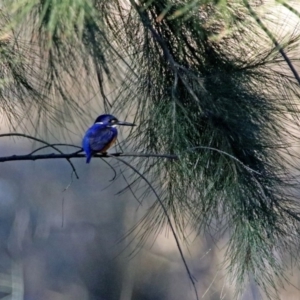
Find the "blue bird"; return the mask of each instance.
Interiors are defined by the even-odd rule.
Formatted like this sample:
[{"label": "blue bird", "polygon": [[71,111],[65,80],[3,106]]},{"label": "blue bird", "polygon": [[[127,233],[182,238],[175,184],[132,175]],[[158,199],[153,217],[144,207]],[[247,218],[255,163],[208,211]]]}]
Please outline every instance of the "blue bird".
[{"label": "blue bird", "polygon": [[119,121],[117,118],[112,115],[108,114],[105,114],[98,116],[93,125],[87,130],[85,134],[82,142],[82,146],[87,156],[86,163],[89,163],[94,153],[106,153],[106,150],[112,146],[117,139],[118,131],[116,127],[119,125],[128,126],[135,126],[135,124],[123,121]]}]

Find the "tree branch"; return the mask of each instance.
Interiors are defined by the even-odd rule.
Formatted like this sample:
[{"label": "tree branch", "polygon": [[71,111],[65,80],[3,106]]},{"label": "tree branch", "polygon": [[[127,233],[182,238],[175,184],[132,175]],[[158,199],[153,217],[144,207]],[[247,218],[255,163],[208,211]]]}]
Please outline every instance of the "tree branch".
[{"label": "tree branch", "polygon": [[[79,153],[78,152],[64,154],[66,153],[59,154],[53,153],[47,154],[33,155],[29,154],[25,155],[16,155],[6,156],[0,157],[0,162],[15,161],[33,161],[37,160],[56,159],[66,159],[68,160],[72,158],[81,158],[86,157],[85,154]],[[136,157],[157,158],[178,159],[177,155],[164,154],[134,153],[110,153],[109,155],[105,154],[96,154],[92,157],[105,158],[109,158],[110,156],[117,157]]]},{"label": "tree branch", "polygon": [[[59,149],[53,145],[43,140],[29,135],[18,133],[8,133],[4,134],[0,134],[0,137],[4,137],[15,136],[23,137],[29,139],[34,140],[43,144],[47,146],[52,148],[58,152],[62,155],[64,155],[64,153]],[[79,177],[74,166],[71,161],[70,161],[68,157],[65,157],[70,165],[77,179],[79,179]],[[18,160],[27,160],[23,158]],[[21,155],[21,157],[24,157],[24,155]],[[9,159],[12,160],[14,159]],[[7,159],[6,161],[8,161]]]}]

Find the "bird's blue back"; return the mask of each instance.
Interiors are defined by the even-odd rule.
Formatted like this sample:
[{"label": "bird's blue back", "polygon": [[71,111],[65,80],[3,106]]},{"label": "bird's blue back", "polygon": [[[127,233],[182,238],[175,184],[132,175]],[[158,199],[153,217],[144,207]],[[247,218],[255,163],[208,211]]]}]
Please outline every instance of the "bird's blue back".
[{"label": "bird's blue back", "polygon": [[117,138],[118,132],[116,128],[111,126],[107,126],[107,124],[102,124],[96,123],[88,129],[83,139],[82,146],[87,156],[87,158],[86,162],[89,163],[93,154],[93,153],[100,152],[105,152],[109,147],[113,141]]}]

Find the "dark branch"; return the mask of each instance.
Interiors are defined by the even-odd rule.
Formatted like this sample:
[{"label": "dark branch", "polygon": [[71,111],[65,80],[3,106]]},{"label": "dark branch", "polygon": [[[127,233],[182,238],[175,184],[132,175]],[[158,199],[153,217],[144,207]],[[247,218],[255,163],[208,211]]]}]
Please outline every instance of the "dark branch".
[{"label": "dark branch", "polygon": [[[23,137],[29,139],[34,140],[43,144],[54,149],[55,150],[61,154],[59,155],[64,155],[64,153],[59,149],[53,145],[41,139],[24,134],[18,133],[9,133],[5,134],[0,134],[0,137],[7,137],[16,136]],[[74,166],[67,156],[65,157],[70,165],[77,179],[79,179],[79,177]],[[18,160],[29,160],[23,158]],[[24,157],[24,155],[21,155],[21,157]],[[28,155],[26,156],[31,156],[29,155]],[[14,160],[12,159],[11,159],[9,160]],[[10,161],[8,160],[7,160],[5,161]]]},{"label": "dark branch", "polygon": [[[33,155],[29,154],[25,155],[15,155],[0,157],[0,162],[15,161],[30,161],[50,159],[62,159],[81,158],[86,157],[85,154],[78,153],[78,150],[77,152],[65,154],[64,153],[60,154],[53,153],[47,154]],[[119,157],[137,157],[156,158],[177,159],[178,159],[178,155],[160,154],[156,154],[128,153],[110,153],[109,155],[103,154],[98,154],[94,155],[94,157],[105,158],[109,158],[110,156]]]}]

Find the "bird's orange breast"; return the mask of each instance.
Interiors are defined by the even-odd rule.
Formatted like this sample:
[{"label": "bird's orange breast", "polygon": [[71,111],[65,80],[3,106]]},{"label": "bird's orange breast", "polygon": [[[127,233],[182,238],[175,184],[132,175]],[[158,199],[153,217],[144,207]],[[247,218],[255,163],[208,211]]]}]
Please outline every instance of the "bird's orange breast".
[{"label": "bird's orange breast", "polygon": [[117,138],[118,137],[114,137],[104,148],[99,151],[101,153],[105,153],[106,151],[107,150],[116,142]]}]

